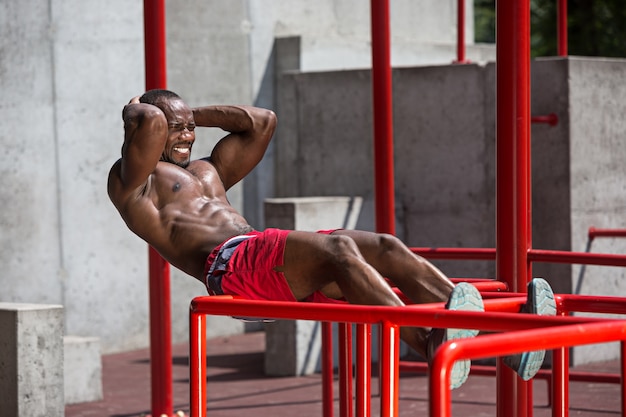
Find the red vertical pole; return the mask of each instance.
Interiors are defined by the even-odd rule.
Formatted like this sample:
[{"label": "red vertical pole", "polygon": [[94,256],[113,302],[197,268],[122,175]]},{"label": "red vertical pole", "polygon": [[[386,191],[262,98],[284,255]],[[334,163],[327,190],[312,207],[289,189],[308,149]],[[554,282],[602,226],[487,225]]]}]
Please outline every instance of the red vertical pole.
[{"label": "red vertical pole", "polygon": [[374,151],[376,231],[386,233],[395,234],[395,214],[393,142],[392,86],[390,39],[389,0],[371,0],[371,11],[372,71],[373,101]]},{"label": "red vertical pole", "polygon": [[568,56],[568,28],[567,13],[568,15],[567,6],[567,0],[558,0],[557,21],[557,28],[558,50],[558,56]]},{"label": "red vertical pole", "polygon": [[381,339],[379,356],[380,368],[380,413],[381,417],[398,417],[399,369],[399,329],[397,325],[386,322],[382,322],[380,328],[380,341]]},{"label": "red vertical pole", "polygon": [[366,323],[360,323],[356,325],[357,334],[356,341],[356,390],[355,413],[356,417],[369,417],[371,413],[371,325]]},{"label": "red vertical pole", "polygon": [[[173,414],[172,383],[171,321],[170,288],[170,273],[169,264],[150,246],[149,252],[150,320],[151,379],[152,415],[159,416],[164,414],[169,416]],[[145,84],[146,90],[161,88],[166,88],[166,48],[165,25],[165,0],[144,0],[144,33],[145,55]]]},{"label": "red vertical pole", "polygon": [[333,417],[333,355],[332,332],[332,323],[328,322],[322,322],[322,360],[322,387],[323,409],[323,417]]},{"label": "red vertical pole", "polygon": [[457,0],[457,59],[456,63],[466,63],[465,34],[465,0]]},{"label": "red vertical pole", "polygon": [[621,378],[622,398],[622,417],[626,417],[626,358],[626,343],[622,340],[619,345],[620,349],[620,364],[621,370],[620,374]]},{"label": "red vertical pole", "polygon": [[340,417],[353,417],[353,387],[352,332],[352,327],[350,323],[338,323],[339,364],[339,399]]},{"label": "red vertical pole", "polygon": [[[496,104],[497,122],[496,133],[496,274],[498,279],[507,282],[512,291],[524,292],[529,277],[528,252],[531,248],[530,221],[530,20],[530,0],[496,0],[497,21],[496,44]],[[514,373],[500,363],[498,367],[498,417],[527,416],[527,400],[526,383],[518,383]]]},{"label": "red vertical pole", "polygon": [[190,408],[190,417],[202,417],[206,416],[206,316],[203,314],[199,314],[192,311],[190,313]]}]

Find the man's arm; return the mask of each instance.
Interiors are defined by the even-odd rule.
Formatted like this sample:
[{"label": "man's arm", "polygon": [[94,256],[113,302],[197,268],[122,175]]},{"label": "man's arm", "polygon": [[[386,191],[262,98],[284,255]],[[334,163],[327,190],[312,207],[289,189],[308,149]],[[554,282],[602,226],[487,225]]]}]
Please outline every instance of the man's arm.
[{"label": "man's arm", "polygon": [[167,121],[162,111],[155,106],[139,102],[135,97],[124,109],[122,114],[125,132],[121,163],[119,175],[124,189],[128,191],[134,190],[146,182],[150,174],[154,171],[163,151],[167,138]]},{"label": "man's arm", "polygon": [[228,189],[245,177],[262,159],[276,127],[276,115],[270,110],[248,106],[206,106],[192,109],[196,126],[213,127],[218,127],[230,133],[219,141],[211,153],[210,160],[215,166],[226,189]]}]

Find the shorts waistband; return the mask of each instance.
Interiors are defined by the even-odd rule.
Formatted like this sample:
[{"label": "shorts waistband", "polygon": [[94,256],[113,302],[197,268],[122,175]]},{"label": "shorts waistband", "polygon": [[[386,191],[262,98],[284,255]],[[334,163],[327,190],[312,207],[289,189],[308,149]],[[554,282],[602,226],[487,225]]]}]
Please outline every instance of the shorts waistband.
[{"label": "shorts waistband", "polygon": [[257,234],[247,234],[232,237],[214,249],[207,260],[207,269],[205,272],[205,284],[209,293],[212,295],[223,295],[221,284],[222,274],[216,272],[225,271],[229,261],[238,246],[244,241],[255,237]]}]

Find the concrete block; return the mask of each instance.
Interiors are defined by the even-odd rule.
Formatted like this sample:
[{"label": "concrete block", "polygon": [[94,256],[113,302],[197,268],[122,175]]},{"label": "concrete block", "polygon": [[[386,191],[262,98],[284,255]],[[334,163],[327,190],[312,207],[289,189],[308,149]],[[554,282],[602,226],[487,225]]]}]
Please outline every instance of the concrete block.
[{"label": "concrete block", "polygon": [[265,199],[265,226],[292,230],[311,231],[338,228],[352,229],[356,225],[362,204],[362,197],[357,197],[332,196],[330,197],[307,197],[285,198],[271,198]]},{"label": "concrete block", "polygon": [[63,339],[64,345],[64,386],[65,404],[72,404],[84,402],[97,401],[103,399],[102,382],[102,368],[100,342],[98,337],[65,336]]},{"label": "concrete block", "polygon": [[64,417],[63,350],[64,314],[62,305],[0,303],[0,377],[0,413],[4,416],[55,417]]},{"label": "concrete block", "polygon": [[[284,229],[312,231],[316,230],[340,228],[352,229],[357,222],[362,202],[362,197],[348,197],[338,196],[330,197],[275,198],[265,200],[265,221],[267,227],[275,227]],[[265,370],[266,374],[275,376],[304,375],[314,373],[319,367],[321,340],[320,322],[299,320],[279,320],[272,323],[266,323],[266,339]]]}]

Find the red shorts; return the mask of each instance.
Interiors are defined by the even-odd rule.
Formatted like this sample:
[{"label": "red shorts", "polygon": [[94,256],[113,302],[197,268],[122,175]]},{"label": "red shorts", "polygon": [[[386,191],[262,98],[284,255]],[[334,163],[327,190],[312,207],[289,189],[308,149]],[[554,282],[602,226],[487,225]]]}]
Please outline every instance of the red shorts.
[{"label": "red shorts", "polygon": [[[221,274],[221,288],[224,294],[240,296],[247,299],[277,301],[297,301],[294,296],[282,272],[275,271],[274,267],[283,265],[285,244],[290,230],[285,230],[269,228],[262,232],[255,231],[245,234],[253,237],[239,243]],[[303,301],[309,302],[330,303],[346,302],[329,298],[317,290]],[[208,271],[221,245],[214,249],[207,259],[207,265],[204,271]],[[329,234],[336,230],[323,230],[316,233]]]}]

